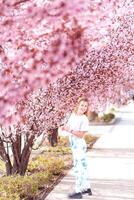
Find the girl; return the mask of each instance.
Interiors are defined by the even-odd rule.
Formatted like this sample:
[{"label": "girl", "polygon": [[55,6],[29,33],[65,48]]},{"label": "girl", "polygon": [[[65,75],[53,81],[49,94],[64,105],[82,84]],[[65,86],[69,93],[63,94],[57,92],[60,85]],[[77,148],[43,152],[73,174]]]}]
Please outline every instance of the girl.
[{"label": "girl", "polygon": [[82,199],[82,194],[85,194],[92,195],[91,189],[90,188],[90,184],[88,170],[88,158],[86,154],[87,147],[86,144],[85,139],[84,141],[83,137],[88,130],[89,128],[89,122],[87,117],[88,109],[88,100],[85,98],[83,97],[78,100],[77,104],[68,121],[67,124],[61,127],[63,131],[67,131],[69,134],[69,139],[72,152],[73,156],[74,167],[73,168],[73,174],[75,175],[76,179],[75,188],[75,192],[71,194],[68,195],[69,199]]}]

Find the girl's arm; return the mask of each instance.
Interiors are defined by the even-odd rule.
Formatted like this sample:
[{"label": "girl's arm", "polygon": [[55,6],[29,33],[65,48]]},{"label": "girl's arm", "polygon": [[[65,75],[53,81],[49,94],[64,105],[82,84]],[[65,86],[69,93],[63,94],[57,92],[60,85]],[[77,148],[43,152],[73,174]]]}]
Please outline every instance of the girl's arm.
[{"label": "girl's arm", "polygon": [[71,130],[70,133],[78,137],[83,138],[84,134],[85,136],[86,131],[77,131]]},{"label": "girl's arm", "polygon": [[86,131],[77,131],[71,130],[69,126],[65,125],[60,128],[64,131],[66,131],[72,134],[73,135],[74,135],[78,137],[83,138],[84,134],[85,136]]}]

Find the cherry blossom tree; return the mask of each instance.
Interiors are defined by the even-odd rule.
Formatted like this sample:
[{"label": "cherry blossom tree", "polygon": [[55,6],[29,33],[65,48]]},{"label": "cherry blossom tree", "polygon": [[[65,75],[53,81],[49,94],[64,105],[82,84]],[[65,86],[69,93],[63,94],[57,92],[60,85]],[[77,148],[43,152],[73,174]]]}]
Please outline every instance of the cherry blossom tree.
[{"label": "cherry blossom tree", "polygon": [[133,1],[132,4],[126,4],[127,10],[123,8],[125,7],[119,9],[113,19],[113,28],[110,30],[107,41],[101,48],[93,49],[89,51],[84,59],[73,69],[71,73],[65,76],[60,80],[57,81],[57,93],[56,97],[57,101],[57,104],[61,110],[69,107],[69,108],[73,107],[74,103],[79,96],[80,95],[85,95],[89,98],[90,109],[93,111],[104,111],[108,105],[113,104],[120,106],[127,103],[131,99],[130,93],[133,88],[134,90],[134,58],[133,54],[134,50],[134,42],[133,38],[134,28],[133,23],[134,25],[134,13],[133,9],[134,3]]},{"label": "cherry blossom tree", "polygon": [[[134,52],[133,28],[134,20],[133,1],[129,0],[123,1],[87,1],[84,5],[82,0],[63,2],[65,1],[56,1],[46,3],[42,1],[11,1],[4,1],[0,4],[1,8],[1,27],[3,27],[0,37],[1,43],[0,55],[2,67],[0,73],[0,111],[1,121],[7,119],[10,123],[13,116],[17,124],[7,128],[1,127],[0,148],[0,155],[5,162],[8,175],[15,173],[24,175],[26,170],[33,145],[39,135],[46,132],[51,128],[57,128],[62,122],[65,117],[66,113],[70,113],[78,97],[84,94],[89,98],[90,108],[92,110],[102,111],[110,103],[120,105],[125,103],[129,98],[129,92],[133,86],[134,82],[133,50]],[[12,152],[14,160],[12,165],[10,159],[10,148]],[[10,109],[9,118],[5,118]]]},{"label": "cherry blossom tree", "polygon": [[[62,120],[65,116],[65,112],[59,110],[54,101],[55,101],[54,94],[55,96],[54,86],[53,88],[51,84],[46,90],[41,89],[34,92],[30,95],[29,96],[27,100],[22,100],[18,103],[16,108],[16,112],[19,113],[19,118],[21,122],[22,123],[17,123],[11,126],[3,127],[1,127],[0,144],[0,156],[5,163],[6,165],[6,171],[7,175],[15,174],[19,173],[21,175],[25,175],[32,149],[35,142],[40,135],[45,135],[48,131],[52,129],[56,129],[60,125]],[[13,162],[11,162],[12,156],[13,158]]]},{"label": "cherry blossom tree", "polygon": [[16,118],[13,109],[16,102],[25,97],[31,92],[41,86],[46,87],[49,83],[54,81],[59,77],[61,77],[69,71],[85,54],[89,48],[101,46],[105,42],[103,38],[107,35],[111,25],[111,19],[113,18],[115,10],[118,6],[122,7],[121,0],[86,1],[80,0],[67,0],[69,1],[61,0],[48,1],[40,0],[2,0],[0,3],[0,42],[1,40],[0,49],[0,59],[1,63],[0,80],[0,116],[3,123],[12,121],[14,115],[14,121]]}]

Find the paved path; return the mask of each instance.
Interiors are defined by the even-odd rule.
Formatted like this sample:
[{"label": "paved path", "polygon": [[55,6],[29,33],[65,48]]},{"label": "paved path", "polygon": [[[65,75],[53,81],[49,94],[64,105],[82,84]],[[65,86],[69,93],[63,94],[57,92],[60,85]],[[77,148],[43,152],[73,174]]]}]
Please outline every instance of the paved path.
[{"label": "paved path", "polygon": [[96,143],[94,146],[94,148],[102,148],[111,149],[109,148],[115,149],[115,148],[119,149],[119,148],[123,149],[127,148],[129,149],[134,148],[134,103],[132,103],[126,107],[123,107],[123,108],[119,110],[118,115],[119,118],[118,123],[114,124],[109,130],[111,131],[108,131],[104,134],[101,137]]},{"label": "paved path", "polygon": [[[117,123],[119,124],[114,125],[112,129],[103,135],[101,137],[95,144],[93,149],[88,152],[90,159],[90,175],[91,183],[93,194],[92,196],[83,196],[83,200],[134,200],[134,135],[134,124],[133,120],[134,114],[133,109],[127,109],[131,107],[129,106],[119,112],[122,119]],[[74,184],[74,179],[69,172],[55,188],[46,198],[46,200],[68,200],[67,195]]]}]

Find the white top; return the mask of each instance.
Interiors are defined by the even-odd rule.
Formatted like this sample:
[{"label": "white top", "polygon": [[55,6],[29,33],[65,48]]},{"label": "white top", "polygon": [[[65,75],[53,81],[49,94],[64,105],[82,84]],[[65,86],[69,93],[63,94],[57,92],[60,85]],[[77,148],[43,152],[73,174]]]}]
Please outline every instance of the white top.
[{"label": "white top", "polygon": [[87,117],[85,116],[87,115],[77,115],[74,113],[72,113],[67,123],[67,124],[70,128],[71,130],[78,131],[87,131],[85,132],[89,131],[89,122]]},{"label": "white top", "polygon": [[[76,131],[83,131],[87,132],[89,129],[89,122],[87,117],[85,116],[87,115],[78,115],[74,113],[72,113],[67,123],[67,124],[70,128],[71,130]],[[84,148],[86,148],[86,144],[84,138],[81,138],[77,136],[70,133],[68,133],[69,137],[70,144],[72,149],[73,149],[73,154],[77,155],[78,154],[80,158],[80,154],[82,156],[84,152],[83,149]]]}]

